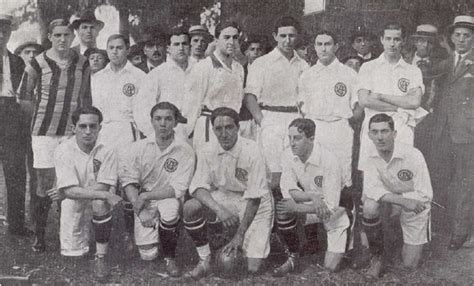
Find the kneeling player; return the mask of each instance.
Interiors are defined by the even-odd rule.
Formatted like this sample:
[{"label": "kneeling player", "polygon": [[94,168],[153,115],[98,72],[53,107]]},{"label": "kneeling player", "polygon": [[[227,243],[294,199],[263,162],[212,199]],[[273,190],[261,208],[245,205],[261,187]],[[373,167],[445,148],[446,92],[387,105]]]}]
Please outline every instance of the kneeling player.
[{"label": "kneeling player", "polygon": [[98,279],[103,279],[109,274],[104,260],[111,231],[112,225],[111,208],[123,199],[110,192],[110,187],[115,185],[117,178],[117,159],[113,151],[96,142],[101,127],[102,115],[96,107],[84,107],[76,110],[72,115],[73,130],[76,135],[58,146],[55,152],[55,161],[58,191],[66,198],[61,202],[60,229],[61,254],[65,256],[83,256],[89,251],[89,237],[91,221],[95,236],[96,246],[95,273]]},{"label": "kneeling player", "polygon": [[239,120],[237,112],[228,108],[222,107],[214,110],[211,117],[212,128],[220,145],[209,143],[198,154],[198,162],[196,171],[189,189],[193,199],[187,201],[184,206],[184,219],[185,227],[195,243],[200,259],[198,265],[187,275],[197,279],[210,273],[210,255],[209,240],[207,234],[207,214],[211,214],[227,228],[237,227],[237,230],[230,243],[225,246],[223,251],[228,253],[241,249],[248,262],[248,271],[254,273],[258,271],[264,259],[268,256],[270,248],[269,242],[273,220],[273,201],[267,185],[264,158],[255,142],[238,136],[239,130]]},{"label": "kneeling player", "polygon": [[143,260],[154,260],[158,255],[158,242],[160,238],[166,265],[167,272],[174,277],[179,276],[179,270],[174,259],[178,236],[177,227],[180,220],[180,200],[187,190],[194,171],[195,161],[195,155],[191,147],[183,141],[175,140],[174,129],[178,123],[182,123],[184,119],[176,106],[168,102],[160,102],[153,107],[150,114],[155,136],[133,143],[130,151],[120,161],[120,179],[129,200],[133,205],[135,216],[135,242],[138,247],[140,255]]},{"label": "kneeling player", "polygon": [[280,276],[295,271],[299,249],[299,240],[296,228],[297,220],[296,216],[300,214],[305,215],[306,223],[322,222],[327,232],[327,249],[324,261],[325,267],[333,271],[337,270],[346,248],[347,240],[347,233],[350,223],[345,209],[339,206],[340,194],[344,186],[342,181],[343,175],[337,157],[318,143],[314,142],[316,125],[312,120],[299,118],[292,121],[289,126],[289,140],[291,148],[287,149],[282,157],[282,167],[281,188],[283,199],[277,203],[277,221],[279,232],[287,243],[290,253],[286,262],[274,270],[274,276]]},{"label": "kneeling player", "polygon": [[369,153],[367,168],[364,169],[363,210],[363,223],[369,242],[370,251],[374,254],[369,269],[366,274],[370,277],[378,277],[382,269],[383,233],[380,215],[381,203],[389,203],[392,208],[392,213],[395,211],[400,214],[400,221],[403,233],[402,261],[405,267],[414,268],[418,265],[424,244],[429,241],[430,203],[432,196],[432,189],[428,170],[423,156],[420,151],[411,146],[400,143],[395,143],[396,132],[394,128],[394,120],[386,114],[378,114],[369,119],[369,136],[375,146]]}]

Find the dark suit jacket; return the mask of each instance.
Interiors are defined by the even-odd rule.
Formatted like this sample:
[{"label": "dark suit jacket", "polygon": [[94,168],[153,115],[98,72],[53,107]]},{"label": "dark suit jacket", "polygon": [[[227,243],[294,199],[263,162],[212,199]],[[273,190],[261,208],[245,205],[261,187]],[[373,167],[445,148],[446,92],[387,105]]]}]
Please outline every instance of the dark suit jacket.
[{"label": "dark suit jacket", "polygon": [[442,89],[438,114],[436,118],[435,138],[439,138],[444,130],[448,127],[450,136],[453,142],[459,144],[474,143],[474,52],[471,50],[464,60],[461,62],[461,66],[454,73],[454,55],[450,56],[443,64],[445,73],[441,81],[442,85]]},{"label": "dark suit jacket", "polygon": [[24,72],[25,66],[25,64],[21,57],[11,53],[8,50],[8,55],[10,66],[10,77],[13,89],[13,90],[17,90],[21,81],[22,76]]},{"label": "dark suit jacket", "polygon": [[138,65],[135,66],[140,69],[146,73],[149,73],[150,70],[149,70],[146,60],[143,61]]}]

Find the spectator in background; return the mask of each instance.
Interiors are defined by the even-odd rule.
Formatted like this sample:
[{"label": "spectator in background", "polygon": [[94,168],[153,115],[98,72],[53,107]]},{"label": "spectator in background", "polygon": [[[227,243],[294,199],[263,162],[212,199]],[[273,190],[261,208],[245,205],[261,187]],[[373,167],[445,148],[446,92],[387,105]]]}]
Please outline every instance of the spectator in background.
[{"label": "spectator in background", "polygon": [[145,56],[143,50],[143,49],[140,45],[136,44],[130,47],[130,51],[128,57],[127,56],[128,59],[133,65],[138,67],[144,60]]},{"label": "spectator in background", "polygon": [[20,45],[15,49],[14,54],[21,57],[23,60],[25,64],[30,64],[34,57],[35,57],[45,49],[33,39],[29,39],[20,43]]},{"label": "spectator in background", "polygon": [[352,33],[350,39],[352,50],[351,54],[355,54],[362,58],[365,63],[378,57],[373,50],[372,44],[371,35],[365,28],[361,27],[357,27]]},{"label": "spectator in background", "polygon": [[96,18],[93,10],[85,10],[81,12],[79,19],[74,20],[71,24],[71,28],[75,30],[78,36],[79,40],[79,44],[71,48],[73,50],[82,55],[84,55],[87,49],[97,47],[96,40],[100,30],[104,27],[104,23]]},{"label": "spectator in background", "polygon": [[356,55],[351,55],[346,57],[345,57],[342,62],[344,64],[347,66],[348,66],[358,73],[363,62],[364,61],[360,56]]},{"label": "spectator in background", "polygon": [[201,25],[194,25],[189,28],[190,46],[191,47],[190,54],[190,60],[192,63],[201,60],[205,58],[205,54],[208,47],[209,43],[213,41],[213,36],[208,32],[207,28]]},{"label": "spectator in background", "polygon": [[89,48],[84,55],[87,59],[89,62],[90,69],[92,74],[94,74],[99,71],[103,69],[107,64],[109,61],[109,59],[105,50],[103,50],[95,48]]},{"label": "spectator in background", "polygon": [[153,69],[163,63],[166,59],[166,38],[164,33],[160,27],[145,27],[142,39],[137,43],[142,47],[145,57],[145,61],[136,66],[146,73],[148,73]]}]

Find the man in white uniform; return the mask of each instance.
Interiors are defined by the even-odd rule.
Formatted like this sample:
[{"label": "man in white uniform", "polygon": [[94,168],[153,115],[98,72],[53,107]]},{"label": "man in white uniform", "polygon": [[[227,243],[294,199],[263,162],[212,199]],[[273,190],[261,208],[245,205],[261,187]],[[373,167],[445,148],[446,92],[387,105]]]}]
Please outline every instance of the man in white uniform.
[{"label": "man in white uniform", "polygon": [[178,236],[177,226],[179,226],[181,201],[188,187],[194,172],[195,162],[195,154],[191,147],[186,143],[179,140],[175,140],[174,129],[178,123],[182,123],[184,119],[176,106],[168,102],[160,102],[153,107],[150,113],[151,123],[155,131],[154,135],[133,144],[127,155],[120,158],[120,180],[125,189],[128,200],[132,203],[135,214],[135,242],[138,247],[140,255],[143,260],[154,260],[158,255],[158,240],[160,239],[166,264],[166,269],[170,276],[177,277],[180,273],[174,259]]},{"label": "man in white uniform", "polygon": [[232,58],[238,47],[238,41],[241,30],[239,26],[234,22],[223,22],[216,26],[216,37],[217,41],[215,51],[208,57],[200,61],[193,66],[188,78],[186,88],[186,99],[190,101],[187,107],[182,113],[188,120],[188,136],[194,131],[193,138],[193,143],[195,150],[199,150],[206,142],[213,142],[217,144],[215,136],[210,130],[210,116],[213,110],[220,107],[228,107],[236,110],[240,110],[243,96],[244,72],[242,65]]},{"label": "man in white uniform", "polygon": [[60,230],[61,256],[83,256],[89,252],[90,229],[92,225],[94,231],[96,244],[95,274],[97,278],[104,279],[109,274],[105,262],[105,256],[112,227],[112,219],[111,208],[123,199],[109,191],[117,182],[117,159],[113,150],[97,142],[98,134],[101,129],[102,113],[95,107],[78,108],[72,115],[75,136],[69,139],[57,147],[54,158],[56,169],[57,189],[65,198],[61,203]]},{"label": "man in white uniform", "polygon": [[207,226],[221,224],[227,229],[238,229],[230,242],[225,246],[223,251],[229,253],[233,251],[242,250],[248,262],[248,271],[254,273],[259,270],[264,258],[268,256],[270,249],[270,236],[273,223],[273,200],[268,188],[266,177],[264,158],[259,149],[257,143],[251,140],[239,137],[239,118],[237,112],[229,108],[222,107],[213,111],[211,119],[213,130],[219,143],[218,147],[209,142],[198,154],[198,165],[189,189],[190,193],[194,198],[186,202],[184,206],[184,219],[185,227],[196,245],[200,260],[198,264],[188,275],[194,278],[200,278],[210,273],[210,254],[209,239],[207,233]]},{"label": "man in white uniform", "polygon": [[[189,36],[185,30],[178,28],[172,30],[167,39],[167,48],[168,54],[166,62],[160,65],[147,74],[144,85],[144,92],[140,96],[135,98],[133,109],[136,122],[139,129],[146,136],[154,136],[154,132],[147,113],[143,111],[159,102],[169,102],[175,105],[182,112],[186,103],[185,96],[185,81],[186,77],[189,73],[190,68],[188,64],[189,54]],[[178,125],[176,131],[178,137],[186,138],[185,133],[184,125]]]},{"label": "man in white uniform", "polygon": [[368,138],[368,120],[375,114],[383,112],[393,117],[398,134],[397,141],[413,146],[414,136],[413,128],[414,129],[416,121],[422,112],[419,108],[424,88],[421,70],[417,67],[409,64],[405,62],[401,55],[401,50],[404,39],[404,32],[399,24],[389,24],[384,27],[383,34],[380,39],[384,47],[384,52],[376,59],[366,63],[362,66],[358,75],[358,84],[356,90],[360,106],[364,108],[365,114],[365,119],[362,125],[361,134],[361,144],[359,162],[358,168],[363,172],[366,165],[365,161],[371,149],[375,148]]},{"label": "man in white uniform", "polygon": [[264,152],[267,166],[272,174],[272,178],[270,187],[272,191],[278,190],[281,173],[280,162],[280,157],[284,149],[288,146],[287,137],[287,125],[298,116],[297,97],[297,89],[298,79],[302,72],[308,68],[308,64],[295,53],[294,48],[297,37],[301,30],[300,24],[293,17],[283,17],[276,22],[273,35],[278,47],[268,54],[256,59],[249,68],[245,91],[245,104],[256,122],[261,128],[257,141]]},{"label": "man in white uniform", "polygon": [[394,128],[394,120],[386,114],[377,114],[369,119],[369,136],[375,146],[369,154],[367,167],[364,171],[363,223],[373,257],[366,275],[373,278],[379,277],[383,266],[381,254],[383,250],[383,232],[381,218],[381,203],[389,203],[392,207],[392,215],[396,212],[400,217],[400,223],[402,228],[404,244],[402,250],[403,267],[414,268],[419,264],[424,244],[430,241],[430,204],[433,194],[429,173],[422,153],[411,145],[404,144],[396,141],[397,132]]},{"label": "man in white uniform", "polygon": [[289,256],[286,262],[273,271],[274,276],[281,276],[295,271],[298,260],[299,246],[299,239],[296,227],[298,214],[305,215],[305,223],[323,223],[327,233],[327,249],[324,261],[325,267],[332,271],[336,271],[345,252],[347,243],[349,220],[345,209],[339,205],[341,191],[344,186],[342,181],[343,175],[337,157],[315,140],[319,135],[315,136],[316,125],[312,120],[299,118],[290,123],[288,131],[291,149],[287,149],[282,157],[282,164],[281,191],[284,199],[276,204],[278,230],[288,245],[289,251]]}]

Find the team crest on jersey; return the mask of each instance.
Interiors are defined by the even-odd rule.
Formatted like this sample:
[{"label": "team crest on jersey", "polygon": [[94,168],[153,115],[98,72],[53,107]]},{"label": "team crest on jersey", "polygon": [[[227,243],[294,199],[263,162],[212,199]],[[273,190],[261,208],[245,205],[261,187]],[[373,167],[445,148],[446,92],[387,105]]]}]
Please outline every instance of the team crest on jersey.
[{"label": "team crest on jersey", "polygon": [[410,82],[409,79],[405,78],[400,78],[398,81],[398,88],[403,92],[407,92],[408,88]]},{"label": "team crest on jersey", "polygon": [[165,161],[164,166],[165,170],[170,173],[175,172],[178,166],[178,161],[172,158],[169,158]]},{"label": "team crest on jersey", "polygon": [[131,83],[128,83],[124,85],[122,90],[124,95],[130,97],[136,94],[137,90],[136,86],[135,85]]},{"label": "team crest on jersey", "polygon": [[408,181],[412,179],[413,178],[413,174],[410,170],[406,169],[402,169],[397,173],[397,177],[402,181]]},{"label": "team crest on jersey", "polygon": [[96,160],[98,159],[93,159],[93,171],[96,175],[99,171],[102,163],[100,162],[102,161]]},{"label": "team crest on jersey", "polygon": [[344,83],[340,82],[339,82],[334,86],[334,90],[336,94],[340,97],[344,97],[347,92],[347,87]]},{"label": "team crest on jersey", "polygon": [[248,171],[244,169],[240,168],[236,168],[235,171],[235,176],[239,181],[243,182],[247,182],[248,180]]},{"label": "team crest on jersey", "polygon": [[323,176],[317,176],[314,178],[314,182],[317,187],[322,188],[323,178]]}]

